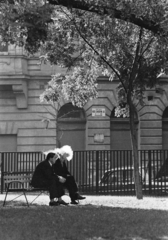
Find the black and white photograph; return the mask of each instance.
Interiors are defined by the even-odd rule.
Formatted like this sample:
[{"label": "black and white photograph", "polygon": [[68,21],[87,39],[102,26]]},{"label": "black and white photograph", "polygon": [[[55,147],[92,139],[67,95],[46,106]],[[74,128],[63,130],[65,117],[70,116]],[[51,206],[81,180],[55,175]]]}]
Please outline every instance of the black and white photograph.
[{"label": "black and white photograph", "polygon": [[0,239],[5,240],[168,240],[168,0],[0,0]]}]

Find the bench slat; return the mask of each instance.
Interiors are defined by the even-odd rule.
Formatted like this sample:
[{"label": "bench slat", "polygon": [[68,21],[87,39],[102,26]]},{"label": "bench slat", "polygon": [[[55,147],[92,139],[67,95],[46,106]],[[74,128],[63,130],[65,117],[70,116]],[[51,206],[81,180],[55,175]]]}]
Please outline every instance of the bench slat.
[{"label": "bench slat", "polygon": [[20,189],[21,188],[14,188],[16,189],[11,188],[7,190],[9,191],[7,192],[19,192],[28,191],[24,188]]},{"label": "bench slat", "polygon": [[43,191],[48,191],[48,189],[46,188],[27,188],[28,193],[30,190],[30,192]]},{"label": "bench slat", "polygon": [[15,180],[22,179],[30,179],[33,177],[29,175],[30,176],[4,176],[4,180],[6,181],[7,180],[14,180],[17,179]]},{"label": "bench slat", "polygon": [[[13,185],[11,184],[17,184],[17,183],[19,184],[30,183],[30,181],[32,178],[32,174],[27,174],[26,176],[24,172],[23,174],[25,175],[8,175],[4,176],[4,182],[7,186],[7,184]],[[37,188],[29,186],[26,188],[24,187],[23,189],[22,187],[20,188],[16,187],[18,188],[12,188],[12,186],[9,186],[8,192],[16,191],[14,192],[21,191],[33,192],[42,191],[48,191],[48,189],[46,188],[39,188],[39,187]]]},{"label": "bench slat", "polygon": [[5,181],[6,185],[8,183],[29,183],[29,180],[21,180],[17,179],[19,180],[11,180],[13,181],[9,180],[7,180]]}]

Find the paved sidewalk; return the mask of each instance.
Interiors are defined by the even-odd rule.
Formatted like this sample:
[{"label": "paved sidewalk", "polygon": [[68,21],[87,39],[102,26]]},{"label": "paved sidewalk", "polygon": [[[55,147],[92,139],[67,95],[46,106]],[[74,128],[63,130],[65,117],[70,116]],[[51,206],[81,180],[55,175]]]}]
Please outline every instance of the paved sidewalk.
[{"label": "paved sidewalk", "polygon": [[[107,206],[115,208],[130,208],[141,209],[145,209],[168,210],[168,197],[143,197],[143,200],[139,200],[134,196],[101,196],[95,196],[87,195],[85,200],[80,201],[80,206],[86,205],[103,206]],[[45,195],[41,195],[41,196],[37,198],[35,202],[32,204],[39,205],[46,205],[48,206],[49,201],[49,197]],[[0,194],[0,206],[2,206],[5,195],[6,194]],[[20,202],[24,202],[25,204],[25,199],[23,195],[14,201]],[[15,197],[19,195],[14,194],[9,194],[7,198],[7,201],[14,198]],[[34,199],[36,195],[27,195],[28,201],[30,202]],[[67,202],[70,202],[70,198],[67,196],[63,196],[63,200]]]}]

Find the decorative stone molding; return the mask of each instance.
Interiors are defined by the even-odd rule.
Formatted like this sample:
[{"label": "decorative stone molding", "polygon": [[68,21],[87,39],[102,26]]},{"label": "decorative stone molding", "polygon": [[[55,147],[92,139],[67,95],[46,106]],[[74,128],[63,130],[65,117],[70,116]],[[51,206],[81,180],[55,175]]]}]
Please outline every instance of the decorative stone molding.
[{"label": "decorative stone molding", "polygon": [[10,65],[11,63],[11,59],[9,58],[2,59],[4,58],[0,59],[0,64],[1,66],[6,65]]},{"label": "decorative stone molding", "polygon": [[13,93],[15,94],[16,98],[16,104],[18,109],[26,109],[27,107],[27,84],[26,80],[23,80],[19,83],[16,82],[16,83],[12,85]]}]

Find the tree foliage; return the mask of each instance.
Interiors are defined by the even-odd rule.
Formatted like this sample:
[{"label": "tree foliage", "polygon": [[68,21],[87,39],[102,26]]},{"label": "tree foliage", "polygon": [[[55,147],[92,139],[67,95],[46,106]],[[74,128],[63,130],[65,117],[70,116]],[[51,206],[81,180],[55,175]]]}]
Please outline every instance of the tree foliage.
[{"label": "tree foliage", "polygon": [[79,71],[79,75],[85,71],[86,76],[92,76],[95,80],[100,73],[108,76],[110,80],[119,79],[121,84],[118,87],[118,94],[120,101],[124,101],[127,102],[127,94],[129,90],[134,98],[135,96],[141,100],[143,92],[146,87],[152,87],[156,83],[158,74],[166,69],[167,59],[167,44],[157,36],[151,32],[124,22],[119,22],[109,17],[100,17],[99,15],[93,16],[88,13],[84,13],[77,12],[73,13],[64,9],[60,9],[54,13],[53,20],[53,24],[50,25],[48,38],[43,47],[44,55],[40,58],[51,63],[65,67],[70,71],[75,67],[75,75],[77,71]]},{"label": "tree foliage", "polygon": [[47,26],[53,19],[53,12],[64,7],[71,12],[75,12],[90,13],[91,16],[108,17],[112,19],[116,19],[117,21],[131,23],[135,25],[151,31],[159,36],[167,38],[168,24],[167,26],[168,0],[142,0],[138,1],[130,0],[56,0],[33,0],[0,0],[0,9],[1,15],[0,28],[1,36],[4,41],[8,41],[22,45],[24,44],[27,49],[30,53],[37,51],[47,38],[48,34]]},{"label": "tree foliage", "polygon": [[34,53],[38,51],[42,44],[47,40],[48,24],[52,21],[51,14],[52,10],[50,6],[46,4],[42,1],[31,1],[13,1],[15,4],[11,4],[12,1],[1,1],[0,6],[0,31],[1,41],[7,42],[12,44],[16,44],[20,46],[24,46],[26,50],[30,53]]},{"label": "tree foliage", "polygon": [[66,75],[57,74],[52,77],[51,81],[49,81],[47,86],[45,90],[40,96],[40,98],[41,102],[56,103],[61,103],[62,99],[63,99],[73,103],[72,104],[80,108],[81,108],[90,100],[97,98],[98,94],[97,93],[97,83],[95,83],[95,80],[90,73],[86,74],[84,70],[80,68],[75,68],[72,74],[68,74],[65,76]]}]

